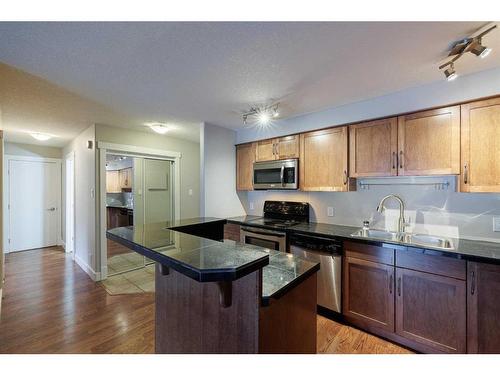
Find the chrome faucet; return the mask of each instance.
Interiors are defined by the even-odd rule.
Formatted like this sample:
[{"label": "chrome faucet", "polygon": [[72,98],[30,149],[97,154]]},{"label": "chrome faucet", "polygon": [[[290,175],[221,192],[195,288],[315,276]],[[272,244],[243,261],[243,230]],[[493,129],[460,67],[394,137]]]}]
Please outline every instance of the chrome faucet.
[{"label": "chrome faucet", "polygon": [[404,208],[404,203],[401,198],[396,195],[392,194],[386,196],[382,199],[377,207],[377,212],[382,213],[384,209],[385,209],[384,204],[387,199],[392,198],[396,199],[399,203],[400,208],[398,224],[398,232],[403,234],[405,226],[404,212],[405,206]]}]

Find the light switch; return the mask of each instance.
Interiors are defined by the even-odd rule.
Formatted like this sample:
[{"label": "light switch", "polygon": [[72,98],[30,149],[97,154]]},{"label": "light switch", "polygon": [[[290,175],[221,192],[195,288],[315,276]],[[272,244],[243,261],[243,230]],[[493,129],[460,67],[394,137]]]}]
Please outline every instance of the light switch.
[{"label": "light switch", "polygon": [[334,215],[334,211],[333,207],[327,207],[327,216],[329,217],[333,217]]},{"label": "light switch", "polygon": [[494,216],[493,219],[493,231],[496,232],[500,232],[500,216]]},{"label": "light switch", "polygon": [[188,195],[191,196],[193,195],[193,190],[192,189],[188,189]]}]

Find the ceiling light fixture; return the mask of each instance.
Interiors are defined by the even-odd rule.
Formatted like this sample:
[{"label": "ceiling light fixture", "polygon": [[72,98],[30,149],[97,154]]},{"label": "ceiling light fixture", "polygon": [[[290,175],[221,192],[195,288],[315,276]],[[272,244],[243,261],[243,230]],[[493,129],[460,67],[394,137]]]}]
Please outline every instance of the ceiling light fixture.
[{"label": "ceiling light fixture", "polygon": [[254,124],[265,126],[269,125],[273,120],[279,117],[279,103],[276,103],[269,105],[251,106],[250,109],[242,114],[243,124],[247,125],[249,121]]},{"label": "ceiling light fixture", "polygon": [[447,69],[445,69],[444,73],[448,81],[452,81],[458,77],[458,76],[454,68],[454,64],[452,62]]},{"label": "ceiling light fixture", "polygon": [[52,137],[53,136],[48,134],[35,132],[36,133],[30,133],[31,136],[35,139],[41,141],[46,141],[52,138]]},{"label": "ceiling light fixture", "polygon": [[457,74],[454,68],[454,63],[465,54],[469,52],[483,59],[491,53],[492,49],[482,45],[482,37],[497,27],[497,25],[493,25],[478,35],[471,37],[466,38],[455,43],[449,52],[448,57],[452,57],[451,59],[440,66],[439,67],[440,71],[445,68],[444,73],[448,81],[451,81],[457,78]]},{"label": "ceiling light fixture", "polygon": [[145,125],[149,127],[154,131],[159,134],[165,134],[170,130],[168,126],[166,124],[157,122],[152,122],[154,123],[146,123]]}]

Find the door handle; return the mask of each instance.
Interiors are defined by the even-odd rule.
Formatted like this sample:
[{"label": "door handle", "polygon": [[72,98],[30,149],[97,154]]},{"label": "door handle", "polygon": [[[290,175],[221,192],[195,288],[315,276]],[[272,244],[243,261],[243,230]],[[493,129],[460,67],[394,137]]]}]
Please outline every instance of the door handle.
[{"label": "door handle", "polygon": [[474,295],[475,293],[476,284],[475,277],[475,273],[473,270],[471,273],[471,295]]},{"label": "door handle", "polygon": [[399,166],[401,170],[403,167],[403,152],[401,149],[399,156],[400,156],[399,159]]},{"label": "door handle", "polygon": [[468,171],[467,164],[468,163],[464,164],[464,184],[467,184],[468,182]]},{"label": "door handle", "polygon": [[51,208],[46,209],[49,211],[54,211],[57,209],[55,207],[51,207]]},{"label": "door handle", "polygon": [[390,276],[389,287],[389,291],[391,295],[393,291],[393,274],[391,274]]},{"label": "door handle", "polygon": [[399,277],[398,280],[398,296],[401,296],[401,277]]},{"label": "door handle", "polygon": [[397,160],[397,156],[396,152],[393,152],[392,155],[393,158],[392,163],[392,169],[395,169],[396,168]]},{"label": "door handle", "polygon": [[347,185],[348,179],[347,172],[348,171],[344,170],[344,179],[343,181],[344,185]]}]

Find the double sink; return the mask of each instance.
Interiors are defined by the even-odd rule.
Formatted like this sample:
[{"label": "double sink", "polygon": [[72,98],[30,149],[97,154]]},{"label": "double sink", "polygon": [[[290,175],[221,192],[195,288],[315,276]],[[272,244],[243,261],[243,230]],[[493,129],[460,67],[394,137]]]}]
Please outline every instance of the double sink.
[{"label": "double sink", "polygon": [[388,241],[401,243],[407,245],[412,245],[426,246],[426,247],[446,250],[454,250],[455,248],[452,240],[442,237],[422,234],[404,233],[393,232],[373,229],[361,229],[350,235],[353,237],[378,240],[383,241]]}]

